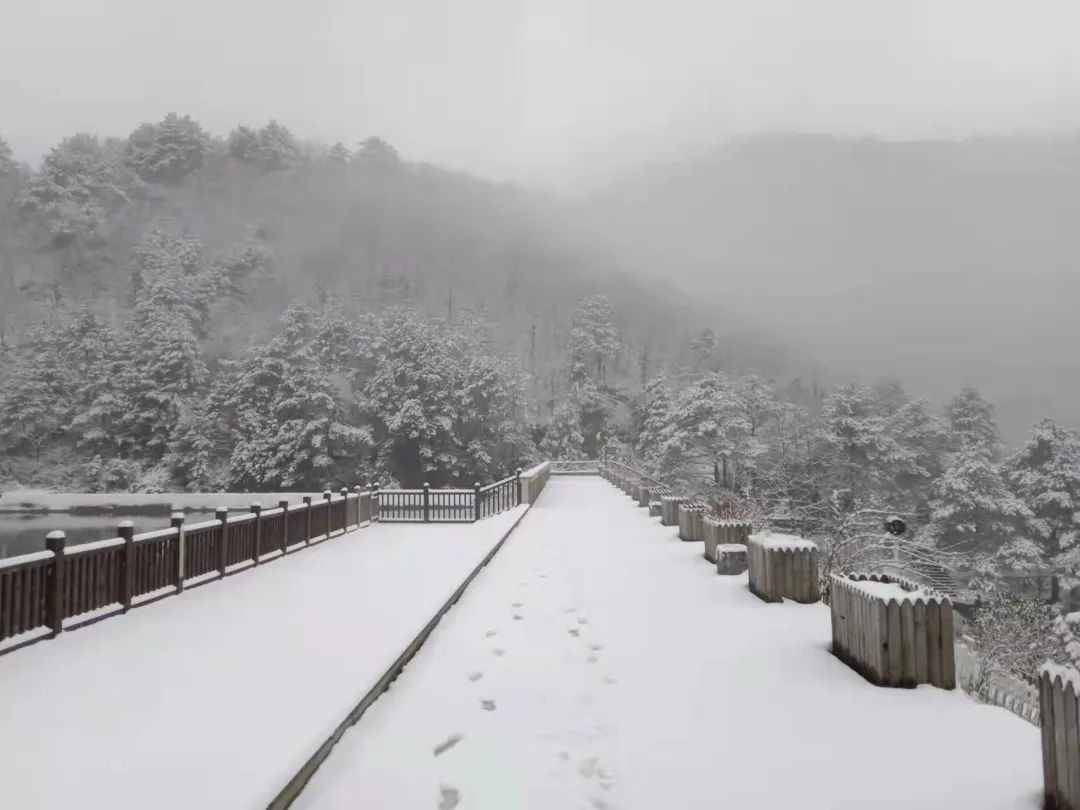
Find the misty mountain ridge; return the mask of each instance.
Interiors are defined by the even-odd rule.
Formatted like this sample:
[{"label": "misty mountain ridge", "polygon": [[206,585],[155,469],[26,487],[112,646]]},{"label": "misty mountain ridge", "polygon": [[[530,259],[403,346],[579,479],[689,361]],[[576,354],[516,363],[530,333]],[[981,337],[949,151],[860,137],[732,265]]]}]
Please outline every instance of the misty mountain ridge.
[{"label": "misty mountain ridge", "polygon": [[1064,135],[954,141],[889,142],[868,138],[781,134],[739,138],[691,159],[646,167],[627,175],[581,203],[592,231],[625,263],[714,300],[803,354],[802,364],[832,378],[898,376],[939,402],[969,381],[981,387],[997,403],[1005,439],[1014,442],[1035,419],[1048,415],[1075,426],[1080,402],[1080,364],[1074,351],[1080,332],[1071,308],[1080,291],[1080,237],[1073,225],[1080,213],[1080,136]]}]

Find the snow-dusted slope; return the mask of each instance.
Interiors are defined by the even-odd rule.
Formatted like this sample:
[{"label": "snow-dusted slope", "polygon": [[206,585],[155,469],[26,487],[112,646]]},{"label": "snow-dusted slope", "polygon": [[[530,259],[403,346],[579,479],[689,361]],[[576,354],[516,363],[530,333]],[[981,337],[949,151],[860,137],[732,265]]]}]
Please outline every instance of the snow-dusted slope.
[{"label": "snow-dusted slope", "polygon": [[1039,807],[1041,768],[1039,731],[1004,710],[978,705],[962,695],[925,687],[910,691],[874,688],[828,653],[829,611],[820,605],[765,605],[747,592],[746,577],[720,577],[701,558],[700,545],[682,542],[601,479],[553,480],[529,516],[395,684],[345,737],[300,798],[303,808],[361,808],[492,810],[723,808],[854,810],[897,808],[1008,810]]},{"label": "snow-dusted slope", "polygon": [[521,507],[476,524],[451,526],[383,525],[336,538],[282,560],[246,572],[0,658],[0,806],[20,810],[71,808],[239,810],[264,807],[344,718],[525,509]]}]

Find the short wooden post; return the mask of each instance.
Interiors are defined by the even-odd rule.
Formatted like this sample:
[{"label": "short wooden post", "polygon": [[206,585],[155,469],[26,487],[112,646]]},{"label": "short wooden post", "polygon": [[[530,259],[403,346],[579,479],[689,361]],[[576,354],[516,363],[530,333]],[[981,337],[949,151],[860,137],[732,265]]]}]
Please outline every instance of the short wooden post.
[{"label": "short wooden post", "polygon": [[181,593],[184,589],[186,548],[185,550],[184,513],[179,511],[171,513],[170,522],[171,527],[177,529],[176,564],[175,578],[174,583],[177,593]]},{"label": "short wooden post", "polygon": [[282,511],[282,515],[281,548],[282,556],[286,555],[288,546],[290,545],[289,528],[290,523],[289,518],[289,503],[287,499],[279,499],[278,506]]},{"label": "short wooden post", "polygon": [[219,538],[218,543],[218,565],[219,579],[225,576],[228,563],[227,533],[228,511],[227,507],[220,506],[215,509],[215,519],[220,522]]},{"label": "short wooden post", "polygon": [[478,482],[474,484],[474,522],[481,520],[481,487]]},{"label": "short wooden post", "polygon": [[123,538],[124,544],[120,556],[119,578],[120,586],[120,600],[123,612],[129,611],[132,605],[134,569],[134,523],[128,519],[118,523],[117,532],[119,537]]},{"label": "short wooden post", "polygon": [[356,496],[356,524],[358,527],[363,523],[362,504],[362,498],[364,494],[364,490],[361,486],[357,485],[353,489],[354,493]]},{"label": "short wooden post", "polygon": [[251,503],[250,510],[255,516],[254,527],[254,542],[253,561],[256,566],[259,564],[259,559],[261,552],[261,513],[262,507],[260,502],[256,501]]},{"label": "short wooden post", "polygon": [[430,522],[430,483],[424,482],[422,486],[423,493],[422,496],[423,520],[425,523]]},{"label": "short wooden post", "polygon": [[348,487],[342,487],[340,490],[340,494],[342,498],[343,521],[342,532],[343,534],[348,531],[349,521],[349,503],[348,499],[349,491]]},{"label": "short wooden post", "polygon": [[52,631],[53,637],[58,636],[63,630],[63,623],[66,605],[64,597],[65,589],[65,569],[66,535],[61,529],[47,533],[46,542],[46,549],[54,553],[53,570],[48,598],[48,623]]},{"label": "short wooden post", "polygon": [[306,527],[304,535],[305,539],[304,538],[305,545],[310,545],[312,533],[312,504],[313,500],[311,496],[303,496],[302,500],[305,506],[306,518]]},{"label": "short wooden post", "polygon": [[324,490],[323,497],[326,503],[326,511],[325,530],[326,539],[329,539],[331,534],[331,524],[332,491],[328,490]]},{"label": "short wooden post", "polygon": [[521,477],[522,473],[522,469],[520,467],[516,469],[515,476],[516,505],[519,505],[523,503],[522,481]]},{"label": "short wooden post", "polygon": [[379,520],[379,486],[378,482],[375,482],[370,485],[370,503],[371,515],[370,520],[373,522]]}]

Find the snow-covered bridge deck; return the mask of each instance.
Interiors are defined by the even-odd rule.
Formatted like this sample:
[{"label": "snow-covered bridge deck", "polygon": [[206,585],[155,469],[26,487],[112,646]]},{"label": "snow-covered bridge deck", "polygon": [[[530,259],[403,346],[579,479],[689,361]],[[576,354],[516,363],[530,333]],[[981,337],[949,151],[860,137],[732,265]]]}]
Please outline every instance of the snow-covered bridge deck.
[{"label": "snow-covered bridge deck", "polygon": [[521,515],[523,506],[471,525],[378,525],[316,545],[286,559],[199,588],[0,658],[0,807],[21,810],[75,808],[231,810],[266,807],[382,675]]},{"label": "snow-covered bridge deck", "polygon": [[[1041,792],[1039,732],[1011,714],[926,686],[913,691],[874,688],[828,653],[830,617],[822,605],[764,604],[748,593],[745,577],[720,577],[701,559],[701,544],[683,544],[605,481],[594,478],[553,478],[536,505],[393,685],[343,737],[294,807],[495,810],[710,808],[1036,808]],[[0,804],[26,810],[61,807],[162,808],[263,808],[520,515],[521,509],[466,526],[382,526],[333,541],[221,585],[210,585],[0,659]]]},{"label": "snow-covered bridge deck", "polygon": [[828,653],[831,620],[823,605],[764,604],[747,592],[746,576],[720,577],[701,558],[701,544],[684,544],[602,479],[554,479],[513,536],[389,691],[342,740],[299,799],[301,807],[490,810],[713,808],[819,808],[825,810],[880,808],[1034,808],[1041,805],[1040,732],[1011,714],[932,687],[904,690],[875,688]]}]

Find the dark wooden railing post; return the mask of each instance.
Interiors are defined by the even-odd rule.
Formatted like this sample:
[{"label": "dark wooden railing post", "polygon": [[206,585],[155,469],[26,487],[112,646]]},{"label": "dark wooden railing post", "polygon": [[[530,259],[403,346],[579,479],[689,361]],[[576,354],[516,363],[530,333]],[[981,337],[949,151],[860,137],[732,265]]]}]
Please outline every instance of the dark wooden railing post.
[{"label": "dark wooden railing post", "polygon": [[49,532],[46,538],[46,548],[54,553],[53,572],[47,606],[48,614],[48,623],[54,637],[59,635],[63,630],[63,624],[65,609],[64,593],[65,589],[65,565],[66,533],[60,530]]},{"label": "dark wooden railing post", "polygon": [[278,506],[282,511],[281,551],[283,556],[287,554],[287,549],[290,544],[289,529],[290,524],[289,515],[289,501],[286,499],[279,499]]},{"label": "dark wooden railing post", "polygon": [[515,477],[516,505],[520,505],[523,501],[522,482],[521,478],[522,470],[520,467],[516,469]]},{"label": "dark wooden railing post", "polygon": [[478,482],[474,484],[474,522],[481,520],[481,486]]},{"label": "dark wooden railing post", "polygon": [[254,539],[253,562],[256,567],[259,563],[261,539],[261,515],[262,507],[260,502],[257,501],[250,504],[250,511],[255,515],[254,526]]},{"label": "dark wooden railing post", "polygon": [[305,505],[306,519],[305,541],[305,545],[310,545],[312,528],[312,496],[303,496],[302,500]]},{"label": "dark wooden railing post", "polygon": [[343,525],[342,530],[343,534],[347,532],[349,524],[349,499],[348,501],[349,489],[346,487],[342,487],[340,493],[343,500],[342,510],[343,508]]},{"label": "dark wooden railing post", "polygon": [[374,522],[379,520],[379,482],[375,482],[371,484],[371,492],[370,496],[371,500],[371,521]]},{"label": "dark wooden railing post", "polygon": [[423,520],[425,523],[430,522],[430,484],[426,482],[422,484],[423,494],[422,499],[423,509]]},{"label": "dark wooden railing post", "polygon": [[358,527],[362,522],[362,510],[361,508],[362,498],[364,491],[362,487],[356,484],[353,489],[356,496],[356,523]]},{"label": "dark wooden railing post", "polygon": [[219,578],[223,578],[226,574],[227,563],[228,559],[227,538],[228,527],[227,529],[228,511],[226,507],[220,506],[215,509],[215,518],[220,522],[220,526],[218,544],[218,564]]},{"label": "dark wooden railing post", "polygon": [[118,536],[124,539],[124,544],[120,556],[120,568],[119,572],[120,590],[120,600],[123,612],[129,611],[132,604],[134,569],[134,523],[128,519],[119,523],[117,529]]},{"label": "dark wooden railing post", "polygon": [[329,490],[325,490],[323,494],[326,504],[326,521],[325,519],[326,538],[329,539],[331,534],[331,524],[332,492]]},{"label": "dark wooden railing post", "polygon": [[185,568],[185,555],[186,557],[184,523],[185,517],[183,512],[172,512],[170,520],[170,525],[177,530],[176,564],[175,581],[174,583],[178,594],[184,590]]}]

